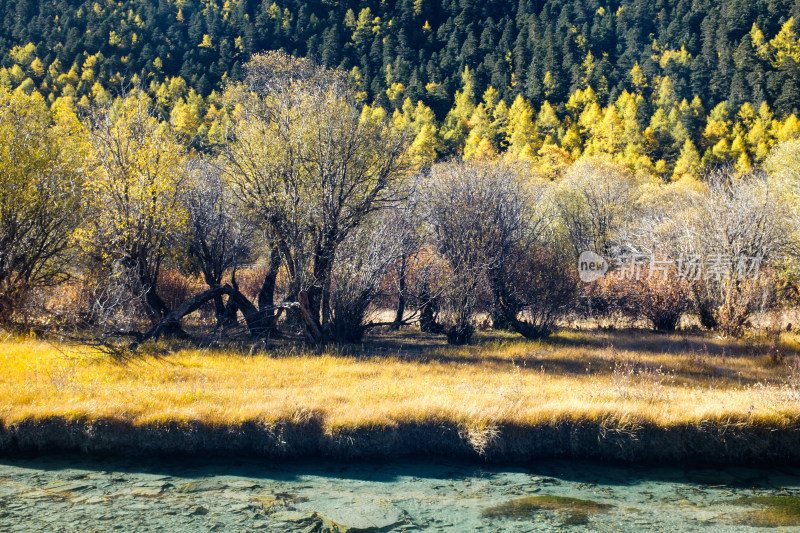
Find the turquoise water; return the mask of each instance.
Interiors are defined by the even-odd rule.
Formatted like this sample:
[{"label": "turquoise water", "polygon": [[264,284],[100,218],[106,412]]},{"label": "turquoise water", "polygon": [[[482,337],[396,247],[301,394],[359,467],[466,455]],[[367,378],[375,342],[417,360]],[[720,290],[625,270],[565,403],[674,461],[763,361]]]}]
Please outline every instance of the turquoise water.
[{"label": "turquoise water", "polygon": [[[291,462],[285,464],[255,460],[201,460],[91,459],[84,457],[52,457],[32,459],[0,459],[0,531],[26,532],[151,531],[177,532],[214,531],[564,531],[764,531],[764,525],[775,525],[766,495],[790,507],[788,515],[780,515],[777,523],[790,524],[800,494],[800,468],[689,468],[618,466],[567,461],[538,462],[524,467],[483,466],[443,460],[411,460],[392,463]],[[781,531],[800,531],[797,525],[783,525]]]}]

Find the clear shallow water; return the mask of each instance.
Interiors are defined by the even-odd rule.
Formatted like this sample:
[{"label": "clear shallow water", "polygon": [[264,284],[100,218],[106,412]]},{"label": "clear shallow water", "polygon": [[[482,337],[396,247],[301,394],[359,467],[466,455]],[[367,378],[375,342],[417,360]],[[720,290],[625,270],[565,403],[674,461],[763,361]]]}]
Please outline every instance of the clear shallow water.
[{"label": "clear shallow water", "polygon": [[[83,457],[54,457],[33,459],[0,459],[0,531],[128,531],[228,531],[377,531],[709,531],[765,531],[752,525],[752,513],[762,508],[742,502],[742,498],[765,496],[800,497],[800,468],[732,468],[710,469],[624,466],[565,461],[540,462],[524,467],[481,466],[445,460],[413,460],[390,463],[293,462],[284,464],[252,460],[199,460],[90,459]],[[534,508],[552,500],[551,495],[590,501],[589,510],[574,508],[574,501],[561,509]],[[781,531],[800,531],[800,527],[788,526]]]}]

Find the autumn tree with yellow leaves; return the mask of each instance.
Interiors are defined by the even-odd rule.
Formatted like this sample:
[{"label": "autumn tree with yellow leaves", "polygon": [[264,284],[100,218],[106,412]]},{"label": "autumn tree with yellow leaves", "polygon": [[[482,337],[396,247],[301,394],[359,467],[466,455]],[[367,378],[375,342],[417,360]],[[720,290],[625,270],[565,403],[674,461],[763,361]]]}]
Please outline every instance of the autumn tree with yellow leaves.
[{"label": "autumn tree with yellow leaves", "polygon": [[158,293],[159,278],[165,263],[176,250],[177,241],[187,222],[188,216],[184,200],[184,188],[186,184],[185,148],[169,123],[154,115],[152,102],[141,90],[117,99],[110,106],[96,109],[87,124],[88,160],[89,169],[82,192],[86,221],[78,233],[78,242],[94,265],[109,277],[124,277],[130,285],[129,290],[140,292],[151,320],[156,322],[166,317],[170,310]]},{"label": "autumn tree with yellow leaves", "polygon": [[391,205],[402,196],[407,164],[406,152],[407,136],[391,127],[385,114],[368,108],[360,109],[342,73],[325,69],[307,60],[299,60],[278,52],[256,56],[248,65],[248,75],[245,81],[230,88],[227,95],[234,108],[230,139],[223,153],[227,179],[235,194],[252,215],[268,240],[272,254],[277,254],[288,277],[287,300],[296,301],[308,338],[319,343],[328,337],[331,318],[331,287],[334,261],[338,247],[375,212]]},{"label": "autumn tree with yellow leaves", "polygon": [[0,322],[8,321],[30,293],[39,288],[59,283],[71,273],[69,268],[71,235],[81,220],[79,196],[82,176],[82,164],[79,144],[76,140],[78,127],[76,117],[68,115],[54,116],[47,107],[42,97],[35,93],[28,95],[21,91],[9,92],[0,88]]}]

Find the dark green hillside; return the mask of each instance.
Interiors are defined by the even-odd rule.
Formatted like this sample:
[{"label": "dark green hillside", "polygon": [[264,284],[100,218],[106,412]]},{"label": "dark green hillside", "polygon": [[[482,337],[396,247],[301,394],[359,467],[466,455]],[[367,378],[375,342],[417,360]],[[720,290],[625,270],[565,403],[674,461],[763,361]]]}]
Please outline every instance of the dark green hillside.
[{"label": "dark green hillside", "polygon": [[[648,92],[657,88],[659,78],[669,76],[679,99],[700,95],[707,109],[726,99],[736,109],[741,103],[766,101],[779,116],[796,111],[800,102],[797,37],[785,23],[800,14],[800,2],[793,0],[659,0],[653,1],[541,0],[500,1],[492,0],[311,1],[277,0],[178,1],[0,0],[0,62],[8,68],[21,63],[23,79],[29,78],[45,92],[62,89],[73,65],[77,94],[88,93],[95,81],[113,85],[117,73],[128,79],[136,72],[160,79],[179,75],[204,96],[220,86],[225,77],[237,77],[242,63],[255,51],[281,48],[295,55],[312,56],[327,64],[353,71],[369,98],[388,108],[408,97],[425,101],[441,118],[451,106],[465,65],[474,70],[476,94],[493,85],[507,102],[520,93],[537,108],[546,99],[560,105],[577,89],[592,86],[604,105],[614,100],[623,90]],[[11,49],[33,43],[32,49]],[[92,71],[86,75],[87,57]]]}]

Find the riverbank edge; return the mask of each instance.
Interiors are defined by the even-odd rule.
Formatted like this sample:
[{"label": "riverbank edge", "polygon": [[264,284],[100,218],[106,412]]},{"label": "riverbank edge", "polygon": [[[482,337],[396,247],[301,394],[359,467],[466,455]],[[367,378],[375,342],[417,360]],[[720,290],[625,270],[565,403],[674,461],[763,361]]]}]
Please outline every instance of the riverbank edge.
[{"label": "riverbank edge", "polygon": [[472,428],[452,422],[414,422],[385,427],[328,428],[318,419],[265,423],[257,421],[228,426],[214,426],[198,422],[172,422],[138,425],[122,420],[72,420],[60,417],[0,424],[0,454],[9,456],[72,453],[105,456],[147,456],[170,455],[205,457],[245,456],[273,459],[327,458],[341,460],[388,460],[412,456],[448,457],[489,462],[524,462],[537,459],[566,458],[645,463],[672,461],[687,461],[714,464],[743,464],[766,463],[800,464],[800,424],[789,427],[767,427],[740,423],[718,424],[688,424],[670,427],[651,425],[611,425],[603,422],[577,421],[530,426],[508,424]]}]

